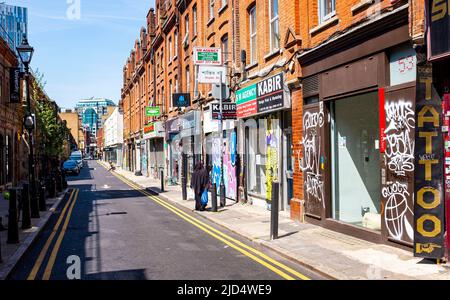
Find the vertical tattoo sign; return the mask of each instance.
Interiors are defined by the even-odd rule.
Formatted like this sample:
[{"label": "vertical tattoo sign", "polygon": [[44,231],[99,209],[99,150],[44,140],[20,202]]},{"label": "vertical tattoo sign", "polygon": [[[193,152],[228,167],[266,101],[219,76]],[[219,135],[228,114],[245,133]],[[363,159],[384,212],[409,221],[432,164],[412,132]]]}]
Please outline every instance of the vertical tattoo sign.
[{"label": "vertical tattoo sign", "polygon": [[433,86],[432,71],[432,65],[428,63],[418,65],[416,113],[415,180],[415,222],[414,253],[416,257],[440,259],[444,256],[444,208],[443,185],[443,135],[441,129],[441,125],[442,105],[439,97]]}]

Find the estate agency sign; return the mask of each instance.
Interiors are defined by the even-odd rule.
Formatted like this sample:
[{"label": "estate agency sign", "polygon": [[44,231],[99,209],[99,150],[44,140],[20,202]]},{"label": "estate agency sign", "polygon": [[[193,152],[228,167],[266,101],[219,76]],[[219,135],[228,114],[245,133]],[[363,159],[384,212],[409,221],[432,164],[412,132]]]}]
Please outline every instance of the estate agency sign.
[{"label": "estate agency sign", "polygon": [[236,94],[237,114],[238,118],[243,118],[262,113],[266,113],[274,111],[284,107],[284,92],[283,85],[284,87],[283,72],[273,76],[255,84],[249,86],[237,91]]},{"label": "estate agency sign", "polygon": [[198,47],[194,47],[193,51],[194,57],[194,64],[197,65],[204,65],[221,66],[222,64],[222,52],[221,48],[210,48]]},{"label": "estate agency sign", "polygon": [[444,257],[444,213],[443,174],[444,169],[443,144],[443,134],[441,128],[442,103],[433,85],[432,72],[432,65],[428,63],[418,65],[418,75],[416,99],[416,126],[415,165],[415,209],[414,216],[415,220],[414,251],[416,257],[440,259]]},{"label": "estate agency sign", "polygon": [[426,9],[428,33],[427,39],[428,39],[428,54],[430,60],[437,59],[450,55],[450,1],[446,0],[426,0]]}]

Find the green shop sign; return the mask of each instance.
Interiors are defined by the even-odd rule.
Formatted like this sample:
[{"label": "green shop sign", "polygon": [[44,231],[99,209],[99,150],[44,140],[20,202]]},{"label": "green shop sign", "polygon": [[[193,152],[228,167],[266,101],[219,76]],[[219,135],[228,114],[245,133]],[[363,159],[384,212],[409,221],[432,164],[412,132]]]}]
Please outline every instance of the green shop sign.
[{"label": "green shop sign", "polygon": [[151,117],[156,117],[160,116],[160,107],[146,107],[146,116]]}]

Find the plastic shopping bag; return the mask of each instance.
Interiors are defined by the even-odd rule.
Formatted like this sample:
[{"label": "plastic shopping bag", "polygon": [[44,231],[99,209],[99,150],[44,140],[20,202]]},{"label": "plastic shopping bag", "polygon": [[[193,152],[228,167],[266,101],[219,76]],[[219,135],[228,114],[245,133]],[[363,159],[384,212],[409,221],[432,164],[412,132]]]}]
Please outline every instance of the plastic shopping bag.
[{"label": "plastic shopping bag", "polygon": [[208,203],[208,191],[209,190],[205,189],[202,195],[201,200],[201,205],[206,206]]}]

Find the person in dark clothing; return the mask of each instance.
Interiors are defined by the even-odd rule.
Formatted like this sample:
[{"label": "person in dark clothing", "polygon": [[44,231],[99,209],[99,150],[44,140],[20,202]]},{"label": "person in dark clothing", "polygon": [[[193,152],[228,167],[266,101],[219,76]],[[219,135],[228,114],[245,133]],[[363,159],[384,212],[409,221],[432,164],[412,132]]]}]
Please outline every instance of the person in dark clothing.
[{"label": "person in dark clothing", "polygon": [[200,162],[196,164],[192,177],[190,186],[192,190],[193,189],[195,196],[195,201],[196,203],[195,210],[200,211],[204,211],[206,207],[206,206],[201,205],[201,198],[203,193],[205,189],[209,188],[209,185],[210,181],[208,172],[201,162]]}]

